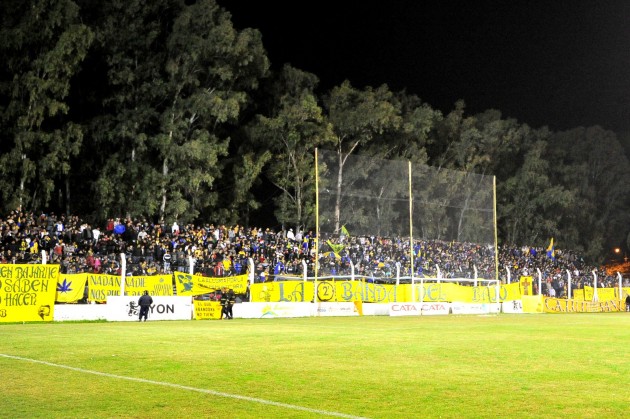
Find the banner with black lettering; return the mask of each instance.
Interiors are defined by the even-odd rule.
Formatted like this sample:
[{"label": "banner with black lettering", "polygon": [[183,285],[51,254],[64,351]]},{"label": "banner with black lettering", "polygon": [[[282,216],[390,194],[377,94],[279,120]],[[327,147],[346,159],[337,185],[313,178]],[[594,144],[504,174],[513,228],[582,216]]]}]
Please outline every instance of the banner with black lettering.
[{"label": "banner with black lettering", "polygon": [[[155,276],[131,276],[125,277],[125,294],[132,296],[139,296],[146,290],[153,296],[173,296],[172,275],[157,275]],[[88,282],[88,300],[101,303],[106,301],[109,296],[120,296],[121,286],[121,276],[98,274],[87,274]]]},{"label": "banner with black lettering", "polygon": [[235,276],[223,277],[207,277],[199,275],[193,275],[181,272],[175,272],[175,280],[177,291],[177,295],[185,295],[196,296],[214,292],[224,288],[231,289],[237,294],[242,294],[246,292],[247,288],[248,278],[247,274]]},{"label": "banner with black lettering", "polygon": [[[148,321],[159,320],[191,320],[193,311],[192,297],[178,296],[153,296],[153,302],[149,308]],[[110,321],[139,321],[139,314],[138,297],[134,296],[109,296],[107,299],[106,320]]]},{"label": "banner with black lettering", "polygon": [[59,275],[59,265],[18,264],[12,265],[0,265],[0,322],[53,321],[54,307],[57,283]]}]

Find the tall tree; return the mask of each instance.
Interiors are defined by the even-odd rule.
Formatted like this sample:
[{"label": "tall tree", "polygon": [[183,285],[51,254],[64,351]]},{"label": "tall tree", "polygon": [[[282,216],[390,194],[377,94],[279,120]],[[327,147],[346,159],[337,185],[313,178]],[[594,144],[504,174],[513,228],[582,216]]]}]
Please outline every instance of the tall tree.
[{"label": "tall tree", "polygon": [[615,134],[598,126],[586,128],[579,128],[555,134],[550,141],[550,157],[553,163],[553,172],[563,184],[575,192],[577,198],[576,204],[565,211],[560,226],[563,232],[575,232],[567,237],[567,245],[582,252],[589,260],[601,262],[612,247],[621,243],[628,232],[630,218],[627,209],[630,204],[630,165],[622,147]]},{"label": "tall tree", "polygon": [[[159,196],[155,187],[161,180],[148,139],[155,132],[160,98],[156,94],[156,87],[164,77],[163,69],[166,56],[166,40],[170,33],[175,16],[183,7],[178,0],[162,0],[148,2],[144,0],[109,0],[88,8],[93,13],[89,17],[96,29],[95,65],[105,68],[106,89],[101,97],[102,113],[92,122],[91,146],[84,149],[83,158],[98,168],[94,190],[100,218],[114,214],[132,217],[155,214],[158,210]],[[99,150],[98,155],[92,152],[95,147]]]},{"label": "tall tree", "polygon": [[432,160],[437,167],[460,171],[464,174],[452,173],[448,189],[450,193],[444,196],[443,206],[453,208],[452,215],[454,233],[451,237],[460,241],[473,241],[494,242],[492,215],[493,201],[491,176],[497,174],[503,177],[510,171],[505,168],[504,162],[513,160],[519,153],[523,139],[529,132],[529,127],[518,124],[514,119],[502,119],[500,111],[488,110],[478,115],[466,116],[464,101],[458,101],[455,105],[455,109],[446,116],[438,125],[436,141],[431,144]]},{"label": "tall tree", "polygon": [[260,115],[256,127],[251,131],[262,146],[273,155],[265,172],[269,179],[282,192],[276,200],[276,217],[284,226],[293,225],[296,229],[313,224],[314,194],[314,160],[315,148],[331,143],[333,137],[330,129],[330,125],[326,123],[314,93],[318,81],[315,76],[285,64],[277,81],[275,91],[277,102],[269,116]]},{"label": "tall tree", "polygon": [[0,192],[5,210],[24,207],[32,209],[47,206],[56,187],[55,182],[66,183],[64,178],[70,171],[70,158],[78,153],[83,136],[83,128],[68,117],[69,108],[67,100],[72,80],[77,73],[93,39],[92,32],[84,25],[80,23],[77,4],[69,0],[53,1],[33,0],[29,1],[4,1],[0,7],[2,26],[0,33],[0,54],[6,68],[2,75],[0,91],[2,107],[3,134],[3,152],[0,156]]},{"label": "tall tree", "polygon": [[240,32],[234,29],[229,14],[212,0],[200,0],[185,7],[176,19],[166,45],[165,80],[155,85],[163,105],[160,109],[157,134],[152,137],[151,142],[161,162],[160,203],[159,214],[161,221],[167,217],[174,218],[194,219],[200,212],[214,206],[217,199],[217,193],[213,189],[216,179],[221,176],[222,168],[219,158],[227,154],[228,139],[222,135],[221,125],[235,121],[242,109],[248,102],[248,92],[258,87],[259,79],[265,75],[269,66],[262,44],[260,33],[256,30],[246,29]]},{"label": "tall tree", "polygon": [[383,134],[388,130],[399,127],[402,121],[397,103],[394,99],[393,94],[385,84],[377,88],[367,87],[362,90],[354,88],[349,81],[344,81],[340,86],[334,87],[324,99],[324,105],[325,113],[332,127],[334,138],[334,149],[337,157],[336,168],[336,183],[333,187],[335,194],[334,213],[333,217],[334,231],[339,232],[341,227],[340,222],[340,210],[342,203],[342,188],[344,181],[344,166],[348,157],[357,151],[362,146],[366,146],[376,137]]},{"label": "tall tree", "polygon": [[523,164],[518,167],[515,173],[498,185],[498,216],[500,221],[502,235],[505,242],[512,244],[530,244],[542,246],[550,237],[560,237],[560,218],[564,212],[575,204],[575,197],[573,193],[561,185],[554,182],[550,175],[550,163],[546,158],[548,148],[546,139],[549,134],[547,130],[542,130],[537,134],[538,138],[529,145],[525,154]]}]

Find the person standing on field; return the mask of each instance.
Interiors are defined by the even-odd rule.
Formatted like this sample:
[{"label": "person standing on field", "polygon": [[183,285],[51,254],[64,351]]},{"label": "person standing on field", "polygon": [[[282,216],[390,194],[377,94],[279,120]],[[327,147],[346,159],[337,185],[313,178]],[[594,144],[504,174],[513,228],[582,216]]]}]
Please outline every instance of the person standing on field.
[{"label": "person standing on field", "polygon": [[221,310],[221,315],[220,319],[222,320],[225,315],[226,320],[227,319],[229,318],[227,308],[228,304],[228,300],[229,302],[227,291],[225,287],[224,286],[221,290],[220,300]]},{"label": "person standing on field", "polygon": [[143,317],[145,322],[146,322],[148,315],[149,309],[150,307],[153,302],[152,297],[149,295],[148,291],[145,290],[143,294],[139,299],[138,302],[139,307],[140,305],[139,317],[139,321],[142,321]]},{"label": "person standing on field", "polygon": [[630,294],[628,294],[625,301],[626,305],[626,311],[629,312],[630,310]]},{"label": "person standing on field", "polygon": [[232,319],[233,317],[233,306],[235,303],[235,294],[233,290],[234,289],[229,289],[227,293],[227,299],[225,308],[226,314],[226,318],[228,319]]}]

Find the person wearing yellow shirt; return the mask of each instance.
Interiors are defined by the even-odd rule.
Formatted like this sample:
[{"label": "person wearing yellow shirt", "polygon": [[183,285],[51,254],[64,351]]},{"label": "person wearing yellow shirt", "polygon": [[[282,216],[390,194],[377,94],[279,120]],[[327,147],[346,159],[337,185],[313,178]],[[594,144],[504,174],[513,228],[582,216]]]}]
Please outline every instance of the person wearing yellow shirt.
[{"label": "person wearing yellow shirt", "polygon": [[38,240],[33,240],[31,243],[30,252],[31,254],[35,254],[39,253],[39,247]]},{"label": "person wearing yellow shirt", "polygon": [[222,264],[223,262],[224,272],[229,272],[231,267],[231,264],[232,262],[230,258],[227,257],[223,259]]}]

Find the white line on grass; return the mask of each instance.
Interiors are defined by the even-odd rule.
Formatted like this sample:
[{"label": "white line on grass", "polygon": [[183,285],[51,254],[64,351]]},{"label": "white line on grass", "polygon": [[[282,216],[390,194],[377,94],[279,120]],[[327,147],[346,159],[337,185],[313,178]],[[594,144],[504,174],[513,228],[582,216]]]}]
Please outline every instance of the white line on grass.
[{"label": "white line on grass", "polygon": [[301,406],[278,402],[252,397],[226,393],[205,389],[164,382],[132,377],[124,376],[79,368],[39,360],[4,354],[0,354],[0,357],[45,365],[74,371],[88,374],[137,382],[157,385],[208,394],[221,397],[229,398],[284,408],[329,416],[353,419],[366,419],[362,417],[342,413],[310,408]]}]

